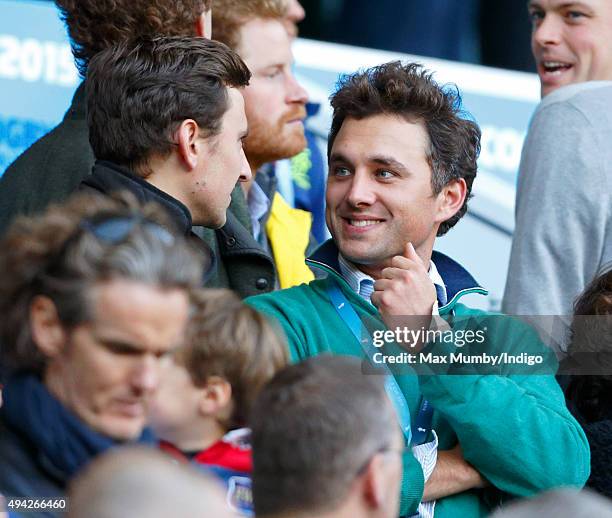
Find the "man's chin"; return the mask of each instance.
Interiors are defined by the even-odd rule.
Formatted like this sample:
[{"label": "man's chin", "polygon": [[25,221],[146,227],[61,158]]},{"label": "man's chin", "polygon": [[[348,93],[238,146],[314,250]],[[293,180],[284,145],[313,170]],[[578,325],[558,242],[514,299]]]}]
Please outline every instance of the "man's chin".
[{"label": "man's chin", "polygon": [[295,156],[302,152],[307,147],[307,142],[305,137],[302,133],[301,137],[288,138],[285,140],[286,144],[283,151],[284,158],[290,158]]},{"label": "man's chin", "polygon": [[365,266],[378,264],[386,259],[381,257],[373,250],[371,248],[346,246],[339,244],[338,247],[343,257],[350,262],[356,265],[363,265]]},{"label": "man's chin", "polygon": [[224,213],[215,217],[210,217],[197,222],[193,222],[194,225],[211,229],[215,230],[219,229],[225,225],[226,221],[226,211]]},{"label": "man's chin", "polygon": [[226,217],[224,217],[216,220],[216,221],[209,225],[204,225],[208,228],[215,230],[222,228],[225,224],[227,220],[226,221]]},{"label": "man's chin", "polygon": [[128,419],[121,417],[114,417],[109,419],[108,422],[101,423],[97,426],[92,426],[95,431],[103,435],[116,441],[123,442],[138,440],[137,439],[141,436],[146,423],[144,419]]}]

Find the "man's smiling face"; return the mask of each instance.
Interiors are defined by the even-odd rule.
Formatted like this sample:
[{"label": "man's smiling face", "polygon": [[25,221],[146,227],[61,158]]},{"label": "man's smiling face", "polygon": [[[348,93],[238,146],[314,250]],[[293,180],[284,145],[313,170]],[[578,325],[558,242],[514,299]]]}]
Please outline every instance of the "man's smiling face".
[{"label": "man's smiling face", "polygon": [[330,153],[326,203],[326,220],[330,231],[343,256],[354,263],[365,265],[382,265],[392,257],[403,253],[406,243],[410,241],[418,253],[429,256],[439,225],[448,215],[441,216],[441,195],[435,195],[432,190],[432,174],[426,152],[429,147],[429,137],[422,122],[411,122],[399,117],[381,114],[361,119],[347,118],[336,136]]},{"label": "man's smiling face", "polygon": [[612,80],[612,46],[609,42],[612,29],[612,2],[608,0],[581,0],[577,1],[559,0],[530,0],[528,8],[532,24],[532,32],[531,45],[541,83],[542,97],[562,86],[575,83],[596,80]]}]

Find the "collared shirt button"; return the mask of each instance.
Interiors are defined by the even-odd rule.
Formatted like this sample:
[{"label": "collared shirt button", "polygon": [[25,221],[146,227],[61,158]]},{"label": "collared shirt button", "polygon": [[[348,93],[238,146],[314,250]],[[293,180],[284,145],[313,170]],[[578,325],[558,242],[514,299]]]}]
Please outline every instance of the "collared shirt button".
[{"label": "collared shirt button", "polygon": [[262,277],[262,278],[257,279],[255,284],[257,289],[262,290],[266,289],[268,287],[268,283],[269,284],[267,279]]},{"label": "collared shirt button", "polygon": [[235,246],[236,242],[236,239],[233,237],[228,237],[226,241],[226,245],[229,247],[231,247]]}]

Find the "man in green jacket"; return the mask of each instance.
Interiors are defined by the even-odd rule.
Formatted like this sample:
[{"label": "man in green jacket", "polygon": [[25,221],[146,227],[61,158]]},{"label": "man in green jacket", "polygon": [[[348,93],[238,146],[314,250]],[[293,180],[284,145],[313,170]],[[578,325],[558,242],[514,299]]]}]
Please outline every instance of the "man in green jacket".
[{"label": "man in green jacket", "polygon": [[[435,239],[448,231],[464,215],[476,173],[481,134],[475,123],[461,116],[459,95],[452,90],[440,88],[419,65],[392,62],[344,78],[332,98],[333,118],[328,147],[329,170],[326,217],[333,239],[324,244],[308,262],[326,272],[328,277],[298,287],[249,299],[250,304],[279,321],[287,336],[293,361],[324,353],[346,354],[369,358],[371,364],[382,351],[373,339],[402,328],[448,331],[474,330],[486,333],[486,341],[477,349],[483,355],[520,357],[526,351],[537,351],[546,356],[534,332],[514,320],[470,309],[458,301],[468,293],[488,294],[457,262],[433,250]],[[401,490],[401,514],[425,516],[483,516],[507,497],[525,497],[558,486],[582,486],[588,477],[590,456],[584,433],[565,407],[563,396],[549,368],[546,374],[534,375],[504,366],[494,367],[493,374],[454,365],[442,371],[433,365],[422,365],[418,375],[406,368],[395,370],[389,393],[409,445],[404,456],[404,477]],[[435,341],[423,349],[443,357],[459,353],[463,344]],[[420,345],[413,344],[399,351],[418,353]],[[438,314],[450,322],[439,324]],[[398,350],[395,342],[387,345]]]}]

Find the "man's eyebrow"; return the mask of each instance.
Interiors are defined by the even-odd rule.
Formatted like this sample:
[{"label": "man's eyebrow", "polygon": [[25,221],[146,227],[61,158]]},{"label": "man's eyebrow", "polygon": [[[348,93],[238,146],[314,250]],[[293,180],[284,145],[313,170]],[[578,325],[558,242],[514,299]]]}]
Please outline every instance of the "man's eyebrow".
[{"label": "man's eyebrow", "polygon": [[[553,7],[556,10],[560,9],[577,8],[582,8],[587,10],[592,8],[589,5],[579,0],[573,0],[575,1],[570,0],[562,3]],[[527,9],[533,8],[537,8],[542,9],[541,0],[529,0],[527,3]]]},{"label": "man's eyebrow", "polygon": [[[366,157],[366,160],[371,163],[388,167],[408,175],[410,172],[406,166],[392,157],[385,155],[371,155]],[[337,162],[351,164],[351,160],[347,158],[343,153],[335,152],[330,155],[329,162],[332,163]]]},{"label": "man's eyebrow", "polygon": [[561,9],[576,8],[581,8],[587,10],[592,10],[592,7],[587,4],[583,2],[578,0],[579,1],[571,1],[565,2],[559,6],[557,6]]},{"label": "man's eyebrow", "polygon": [[281,70],[286,66],[282,63],[269,63],[271,64],[264,65],[259,68],[259,70],[266,71],[272,69],[276,69]]},{"label": "man's eyebrow", "polygon": [[392,157],[383,155],[373,155],[367,157],[367,161],[377,164],[389,167],[404,173],[409,174],[409,171],[406,166],[397,160]]},{"label": "man's eyebrow", "polygon": [[329,160],[330,164],[332,162],[341,162],[345,163],[350,164],[351,162],[346,156],[341,153],[337,152],[335,152],[330,155]]},{"label": "man's eyebrow", "polygon": [[130,351],[135,353],[139,352],[143,352],[142,347],[136,344],[124,339],[101,335],[94,335],[94,339],[108,348],[118,349],[126,352]]}]

